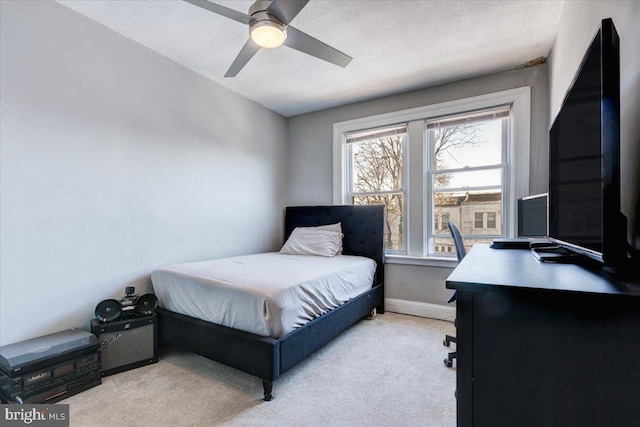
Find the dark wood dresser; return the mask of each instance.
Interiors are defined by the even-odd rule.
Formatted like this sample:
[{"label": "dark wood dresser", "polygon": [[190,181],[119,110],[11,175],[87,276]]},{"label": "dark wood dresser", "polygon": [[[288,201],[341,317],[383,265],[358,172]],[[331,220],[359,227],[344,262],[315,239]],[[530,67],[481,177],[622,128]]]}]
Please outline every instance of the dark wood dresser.
[{"label": "dark wood dresser", "polygon": [[636,277],[628,277],[597,265],[573,265],[538,262],[527,250],[492,249],[487,245],[475,245],[446,281],[447,288],[457,290],[457,426],[491,427],[610,426],[640,426],[640,284]]}]

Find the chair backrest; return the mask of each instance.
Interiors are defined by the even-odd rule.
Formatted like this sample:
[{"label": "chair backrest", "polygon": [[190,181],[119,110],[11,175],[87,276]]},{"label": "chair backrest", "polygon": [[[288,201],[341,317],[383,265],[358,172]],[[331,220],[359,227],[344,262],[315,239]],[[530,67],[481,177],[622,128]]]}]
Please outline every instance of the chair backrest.
[{"label": "chair backrest", "polygon": [[455,245],[457,257],[459,262],[463,259],[466,254],[466,251],[461,233],[457,227],[452,221],[448,221],[448,225]]}]

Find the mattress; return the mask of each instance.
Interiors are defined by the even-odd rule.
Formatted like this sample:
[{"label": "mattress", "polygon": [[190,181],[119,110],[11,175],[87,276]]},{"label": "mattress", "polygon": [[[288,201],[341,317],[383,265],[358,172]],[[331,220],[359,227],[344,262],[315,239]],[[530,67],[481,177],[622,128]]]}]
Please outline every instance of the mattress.
[{"label": "mattress", "polygon": [[281,337],[328,311],[359,295],[372,287],[376,264],[373,260],[365,257],[342,255],[331,257],[303,255],[288,255],[276,253],[264,253],[251,255],[175,265],[154,271],[151,276],[154,290],[160,306],[171,311],[262,336]]}]

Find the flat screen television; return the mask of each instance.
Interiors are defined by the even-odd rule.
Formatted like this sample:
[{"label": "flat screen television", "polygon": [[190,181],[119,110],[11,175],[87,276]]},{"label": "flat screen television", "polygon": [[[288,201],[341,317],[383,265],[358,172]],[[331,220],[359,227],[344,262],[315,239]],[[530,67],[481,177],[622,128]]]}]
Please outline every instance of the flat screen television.
[{"label": "flat screen television", "polygon": [[610,265],[622,263],[626,254],[626,221],[620,211],[620,119],[619,38],[611,19],[604,19],[585,55],[550,130],[549,213],[549,236],[552,241],[562,247]]},{"label": "flat screen television", "polygon": [[548,235],[548,201],[547,194],[538,194],[518,199],[518,237],[539,238],[546,238]]}]

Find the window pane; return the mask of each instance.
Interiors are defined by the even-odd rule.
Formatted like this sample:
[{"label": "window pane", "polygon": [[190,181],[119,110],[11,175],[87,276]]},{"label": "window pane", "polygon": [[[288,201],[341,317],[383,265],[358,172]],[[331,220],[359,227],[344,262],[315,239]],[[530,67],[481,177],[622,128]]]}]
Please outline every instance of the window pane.
[{"label": "window pane", "polygon": [[504,118],[446,127],[439,127],[428,131],[433,142],[435,170],[454,169],[498,164],[502,163],[502,146],[503,138],[502,131]]},{"label": "window pane", "polygon": [[352,162],[352,192],[370,192],[396,190],[403,189],[403,150],[406,134],[363,141],[351,144]]},{"label": "window pane", "polygon": [[487,228],[495,229],[496,227],[496,212],[488,212],[487,215]]},{"label": "window pane", "polygon": [[434,193],[433,203],[435,224],[432,232],[437,235],[449,234],[448,227],[442,229],[436,228],[438,218],[445,215],[457,225],[463,235],[502,235],[502,192],[493,190],[491,191],[482,191],[458,193]]},{"label": "window pane", "polygon": [[479,229],[483,228],[483,213],[477,213],[476,211],[475,215],[474,224],[474,228]]},{"label": "window pane", "polygon": [[385,220],[385,246],[387,250],[403,250],[404,216],[404,210],[403,195],[399,192],[394,194],[384,194],[378,195],[356,196],[352,196],[352,204],[357,205],[382,204],[386,205]]},{"label": "window pane", "polygon": [[436,189],[455,188],[470,188],[482,186],[500,186],[502,179],[502,169],[493,169],[476,171],[447,173],[434,173],[434,183]]},{"label": "window pane", "polygon": [[[430,155],[433,160],[429,167],[432,180],[432,213],[433,223],[430,232],[433,237],[429,239],[431,249],[437,254],[445,255],[455,253],[449,230],[442,228],[440,218],[446,214],[460,229],[468,250],[476,241],[490,242],[491,238],[503,235],[502,198],[504,170],[502,164],[507,161],[503,157],[508,136],[505,132],[509,118],[509,107],[496,107],[482,111],[428,119],[427,124]],[[470,236],[487,236],[482,238]]]},{"label": "window pane", "polygon": [[454,243],[452,238],[448,238],[442,237],[444,238],[437,237],[436,239],[435,237],[434,253],[440,255],[455,255],[455,250]]},{"label": "window pane", "polygon": [[[455,256],[456,255],[454,243],[452,238],[448,237],[436,237],[434,243],[434,254],[439,255]],[[470,251],[472,246],[477,243],[491,243],[492,239],[488,238],[464,238],[464,242],[466,253]]]},{"label": "window pane", "polygon": [[448,224],[447,224],[450,219],[450,214],[446,212],[440,212],[435,214],[435,221],[434,228],[437,234],[438,233],[449,233]]}]

